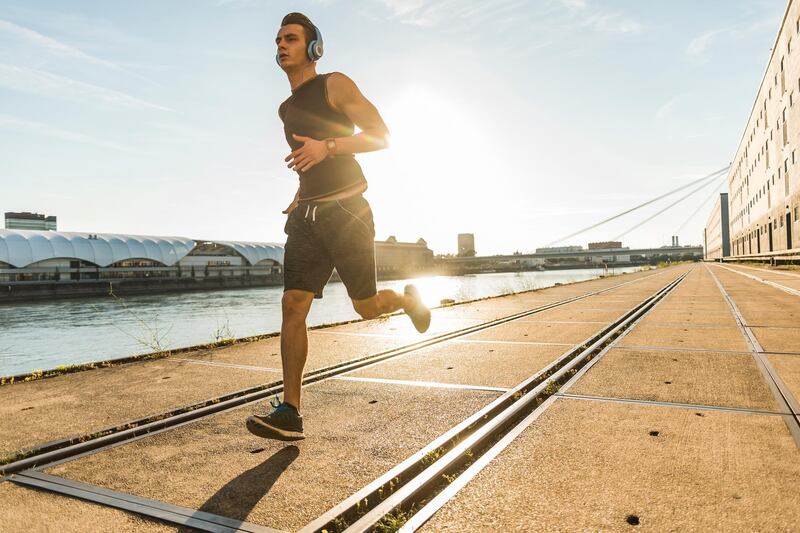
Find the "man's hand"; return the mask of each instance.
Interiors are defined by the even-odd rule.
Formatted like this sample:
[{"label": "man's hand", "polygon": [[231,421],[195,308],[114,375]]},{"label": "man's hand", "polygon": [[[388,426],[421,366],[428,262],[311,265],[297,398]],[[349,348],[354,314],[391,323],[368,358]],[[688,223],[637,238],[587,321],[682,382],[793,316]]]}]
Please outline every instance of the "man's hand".
[{"label": "man's hand", "polygon": [[299,204],[295,199],[286,209],[281,212],[284,214],[291,214],[291,213],[294,209],[298,207]]},{"label": "man's hand", "polygon": [[297,135],[293,133],[293,138],[304,143],[303,146],[292,152],[285,158],[285,162],[289,162],[288,167],[293,170],[304,172],[311,168],[328,157],[328,149],[325,141]]}]

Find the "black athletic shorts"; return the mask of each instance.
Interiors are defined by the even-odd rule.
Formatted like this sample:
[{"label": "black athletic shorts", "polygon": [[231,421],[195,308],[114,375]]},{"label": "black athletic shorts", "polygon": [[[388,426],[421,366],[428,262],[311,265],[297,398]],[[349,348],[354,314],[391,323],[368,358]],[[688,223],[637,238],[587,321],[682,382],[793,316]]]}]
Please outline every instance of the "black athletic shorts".
[{"label": "black athletic shorts", "polygon": [[322,298],[323,290],[335,267],[351,299],[359,300],[373,297],[377,293],[374,240],[375,235],[373,216],[368,202],[361,194],[340,200],[302,203],[289,214],[284,230],[288,237],[285,245],[284,268],[284,290],[297,289],[314,293],[316,298]]}]

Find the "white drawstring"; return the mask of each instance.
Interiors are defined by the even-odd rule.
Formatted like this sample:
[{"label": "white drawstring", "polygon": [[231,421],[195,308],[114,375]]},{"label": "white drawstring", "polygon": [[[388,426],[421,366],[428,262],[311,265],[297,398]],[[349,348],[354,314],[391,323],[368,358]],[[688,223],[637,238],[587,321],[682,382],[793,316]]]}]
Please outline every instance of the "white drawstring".
[{"label": "white drawstring", "polygon": [[312,222],[315,222],[315,217],[318,205],[315,205],[313,210],[312,211]]},{"label": "white drawstring", "polygon": [[309,218],[308,217],[309,211],[311,206],[308,203],[306,212],[304,218],[305,219]]}]

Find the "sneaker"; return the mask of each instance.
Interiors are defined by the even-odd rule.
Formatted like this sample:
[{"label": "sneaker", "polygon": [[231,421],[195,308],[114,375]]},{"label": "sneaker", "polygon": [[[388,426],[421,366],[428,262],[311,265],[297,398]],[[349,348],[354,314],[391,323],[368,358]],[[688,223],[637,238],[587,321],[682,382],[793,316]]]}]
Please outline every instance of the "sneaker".
[{"label": "sneaker", "polygon": [[431,312],[424,304],[417,288],[413,285],[410,284],[405,286],[404,291],[405,295],[412,298],[414,301],[413,307],[405,309],[406,314],[409,316],[414,326],[418,332],[423,333],[427,331],[430,325],[431,319]]},{"label": "sneaker", "polygon": [[270,404],[275,408],[272,412],[266,415],[253,415],[249,417],[246,422],[247,429],[253,434],[263,438],[267,438],[285,441],[290,441],[301,440],[305,438],[303,431],[303,418],[292,405],[284,403]]}]

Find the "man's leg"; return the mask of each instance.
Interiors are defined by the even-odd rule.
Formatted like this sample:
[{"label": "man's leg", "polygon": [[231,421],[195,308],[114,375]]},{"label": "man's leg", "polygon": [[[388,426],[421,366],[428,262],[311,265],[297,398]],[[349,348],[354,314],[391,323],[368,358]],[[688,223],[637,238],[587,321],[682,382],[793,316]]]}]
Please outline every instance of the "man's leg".
[{"label": "man's leg", "polygon": [[409,315],[415,327],[419,332],[424,333],[430,325],[431,315],[429,310],[421,300],[419,293],[413,285],[407,285],[403,295],[389,289],[379,291],[374,296],[364,299],[352,300],[354,308],[363,319],[370,319],[402,309]]},{"label": "man's leg", "polygon": [[355,311],[364,319],[372,319],[384,314],[392,313],[401,309],[411,308],[415,302],[409,297],[388,289],[379,291],[377,294],[369,298],[360,300],[352,300]]},{"label": "man's leg", "polygon": [[282,300],[281,352],[284,390],[283,395],[283,401],[299,410],[300,406],[302,375],[308,352],[308,342],[306,321],[315,293],[294,289],[285,291]]}]

